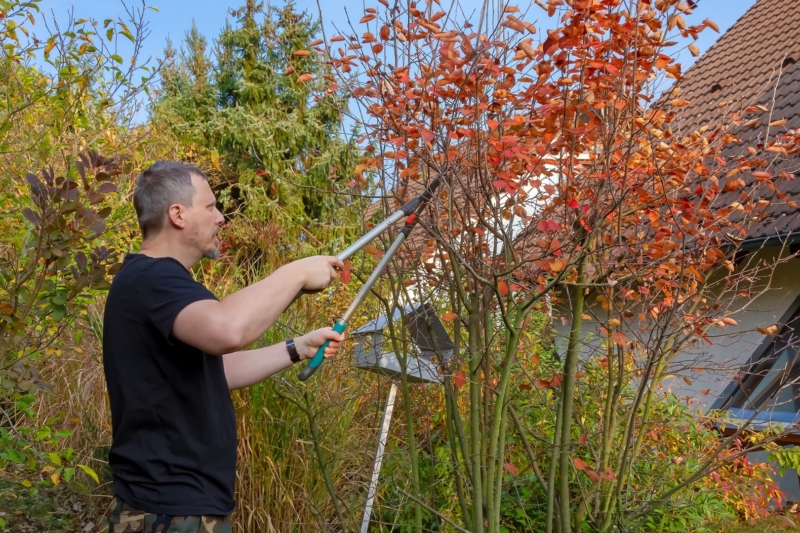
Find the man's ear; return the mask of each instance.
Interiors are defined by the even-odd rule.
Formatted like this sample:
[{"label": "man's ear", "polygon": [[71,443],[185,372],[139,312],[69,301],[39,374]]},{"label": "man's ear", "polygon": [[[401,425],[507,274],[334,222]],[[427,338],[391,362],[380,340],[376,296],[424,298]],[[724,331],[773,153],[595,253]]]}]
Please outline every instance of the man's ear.
[{"label": "man's ear", "polygon": [[185,219],[186,212],[185,208],[179,204],[172,204],[168,210],[168,218],[170,223],[175,227],[179,229],[185,228],[186,224],[186,217]]}]

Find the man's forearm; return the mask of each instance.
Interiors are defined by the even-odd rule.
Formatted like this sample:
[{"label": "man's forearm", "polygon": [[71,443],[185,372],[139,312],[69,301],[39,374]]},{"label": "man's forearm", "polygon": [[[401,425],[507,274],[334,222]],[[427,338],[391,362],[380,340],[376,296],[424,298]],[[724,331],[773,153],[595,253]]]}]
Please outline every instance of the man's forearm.
[{"label": "man's forearm", "polygon": [[234,328],[239,338],[239,346],[245,347],[260,337],[273,325],[303,287],[305,281],[289,268],[285,266],[278,269],[265,279],[229,295],[220,301],[222,308],[221,316],[231,317],[228,321],[228,326]]},{"label": "man's forearm", "polygon": [[284,342],[275,345],[258,349],[241,351],[223,355],[223,362],[226,379],[230,390],[247,387],[260,382],[289,367],[292,363]]}]

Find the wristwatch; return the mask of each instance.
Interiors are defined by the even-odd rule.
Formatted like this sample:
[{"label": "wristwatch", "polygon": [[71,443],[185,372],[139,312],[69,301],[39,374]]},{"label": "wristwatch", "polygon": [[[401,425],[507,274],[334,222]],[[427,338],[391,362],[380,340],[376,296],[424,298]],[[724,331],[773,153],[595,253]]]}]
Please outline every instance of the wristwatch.
[{"label": "wristwatch", "polygon": [[293,363],[298,363],[301,359],[298,352],[294,342],[294,338],[290,338],[285,341],[287,350],[290,356],[290,358]]}]

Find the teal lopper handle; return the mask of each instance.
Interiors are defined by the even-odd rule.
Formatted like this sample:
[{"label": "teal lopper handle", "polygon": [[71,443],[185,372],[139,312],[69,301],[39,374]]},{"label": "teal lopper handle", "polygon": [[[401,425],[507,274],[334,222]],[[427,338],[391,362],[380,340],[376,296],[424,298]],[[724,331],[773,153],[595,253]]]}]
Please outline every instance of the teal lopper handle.
[{"label": "teal lopper handle", "polygon": [[[315,373],[315,372],[321,365],[324,360],[324,352],[331,340],[328,340],[319,348],[314,356],[300,374],[298,378],[302,381],[305,381]],[[333,327],[333,331],[341,334],[345,331],[349,324],[338,321]]]}]

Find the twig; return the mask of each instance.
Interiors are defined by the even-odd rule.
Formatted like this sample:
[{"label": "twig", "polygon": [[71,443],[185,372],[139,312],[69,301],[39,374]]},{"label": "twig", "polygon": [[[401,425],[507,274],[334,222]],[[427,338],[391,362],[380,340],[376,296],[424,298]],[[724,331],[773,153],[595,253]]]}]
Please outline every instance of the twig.
[{"label": "twig", "polygon": [[451,520],[429,506],[422,501],[418,498],[414,496],[402,489],[398,489],[399,492],[405,496],[413,500],[420,505],[430,512],[450,525],[460,531],[464,533],[472,533],[458,525]]}]

